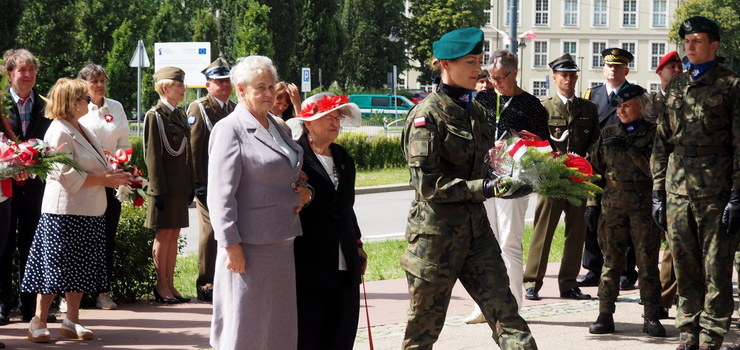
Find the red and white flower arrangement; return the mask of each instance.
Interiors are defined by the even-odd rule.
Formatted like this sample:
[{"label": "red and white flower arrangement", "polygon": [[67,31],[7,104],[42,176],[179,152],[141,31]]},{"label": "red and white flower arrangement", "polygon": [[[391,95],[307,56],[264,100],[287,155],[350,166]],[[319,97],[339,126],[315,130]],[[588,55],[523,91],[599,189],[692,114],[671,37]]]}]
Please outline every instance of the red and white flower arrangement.
[{"label": "red and white flower arrangement", "polygon": [[300,116],[302,118],[308,118],[320,113],[322,113],[339,107],[345,104],[349,103],[349,98],[345,95],[336,96],[324,95],[321,99],[314,103],[310,103],[305,106],[301,111]]},{"label": "red and white flower arrangement", "polygon": [[143,176],[142,170],[130,164],[131,157],[133,149],[124,150],[120,149],[112,153],[106,152],[109,162],[114,169],[120,169],[131,174],[133,179],[129,185],[121,185],[116,190],[116,198],[121,202],[131,201],[133,205],[138,207],[143,205],[147,196],[146,191],[148,187],[149,183]]},{"label": "red and white flower arrangement", "polygon": [[489,150],[487,160],[494,175],[505,179],[499,182],[499,188],[497,192],[502,196],[514,192],[524,184],[530,185],[537,194],[549,197],[562,198],[575,205],[581,205],[585,199],[592,197],[602,192],[601,188],[592,182],[600,178],[599,174],[593,174],[593,170],[589,162],[583,157],[572,153],[564,154],[552,150],[548,142],[527,131],[521,131],[518,137],[509,139],[505,147],[495,147]]},{"label": "red and white flower arrangement", "polygon": [[66,152],[59,152],[64,146],[64,144],[54,148],[42,140],[33,138],[23,142],[18,143],[8,140],[4,135],[0,141],[0,179],[10,178],[24,170],[28,172],[31,177],[37,177],[44,182],[50,172],[56,170],[61,170],[61,167],[68,166],[76,170],[80,170],[80,167],[69,157]]}]

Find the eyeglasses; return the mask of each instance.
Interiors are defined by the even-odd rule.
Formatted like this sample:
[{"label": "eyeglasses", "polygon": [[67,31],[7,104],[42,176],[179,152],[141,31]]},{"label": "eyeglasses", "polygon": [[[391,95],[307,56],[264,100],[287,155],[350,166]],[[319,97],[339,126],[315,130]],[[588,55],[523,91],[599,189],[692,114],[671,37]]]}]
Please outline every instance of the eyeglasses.
[{"label": "eyeglasses", "polygon": [[324,116],[323,118],[330,122],[341,122],[341,120],[345,117],[342,115],[332,116],[326,115],[328,116]]},{"label": "eyeglasses", "polygon": [[91,101],[91,96],[87,95],[83,97],[78,97],[77,100],[79,101],[84,100],[89,104]]},{"label": "eyeglasses", "polygon": [[492,83],[496,82],[500,82],[507,78],[512,72],[513,71],[509,71],[507,74],[502,77],[494,77],[492,76],[488,78]]}]

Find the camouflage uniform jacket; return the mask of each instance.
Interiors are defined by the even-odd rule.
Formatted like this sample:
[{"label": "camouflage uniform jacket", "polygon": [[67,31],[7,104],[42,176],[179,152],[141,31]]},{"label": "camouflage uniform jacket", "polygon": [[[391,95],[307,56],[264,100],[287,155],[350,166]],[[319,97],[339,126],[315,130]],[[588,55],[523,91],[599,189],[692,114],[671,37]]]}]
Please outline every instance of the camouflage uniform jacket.
[{"label": "camouflage uniform jacket", "polygon": [[[679,74],[672,79],[666,89],[665,105],[668,112],[658,120],[658,129],[651,162],[655,190],[665,190],[670,193],[691,198],[701,198],[714,196],[733,190],[740,190],[740,80],[732,71],[717,64],[704,73],[698,80],[692,82],[688,72]],[[704,154],[682,155],[675,151],[677,147],[694,146],[698,152],[709,147],[714,149]]]},{"label": "camouflage uniform jacket", "polygon": [[648,115],[645,116],[645,119],[654,123],[657,123],[658,116],[666,112],[665,103],[665,97],[661,91],[656,91],[650,95],[651,101],[652,102],[649,107],[648,111]]},{"label": "camouflage uniform jacket", "polygon": [[[548,126],[551,138],[558,151],[565,153],[571,152],[585,157],[590,151],[599,136],[598,112],[595,104],[583,98],[574,97],[570,113],[567,110],[560,97],[554,96],[543,100],[542,104],[549,115]],[[567,129],[568,133],[564,139],[563,135]]]},{"label": "camouflage uniform jacket", "polygon": [[467,233],[475,236],[491,232],[483,204],[486,198],[483,193],[483,180],[486,174],[486,164],[483,159],[494,143],[495,127],[487,117],[481,105],[477,102],[471,100],[468,111],[455,104],[451,98],[438,89],[412,109],[407,117],[402,137],[403,151],[409,167],[410,175],[410,185],[416,190],[416,199],[412,201],[407,228],[407,238],[420,234],[454,234],[457,227],[472,227],[472,232]]},{"label": "camouflage uniform jacket", "polygon": [[[621,124],[614,125],[607,127],[602,131],[593,151],[588,159],[592,165],[595,173],[601,174],[603,181],[607,183],[601,196],[601,206],[624,208],[651,208],[651,192],[650,187],[651,181],[650,156],[656,131],[656,125],[646,121],[638,126],[636,130],[629,134],[624,129]],[[623,138],[627,146],[626,150],[618,147],[604,146],[603,141],[610,138]],[[624,188],[615,188],[608,183],[615,184]],[[598,203],[590,202],[589,205],[598,205]]]}]

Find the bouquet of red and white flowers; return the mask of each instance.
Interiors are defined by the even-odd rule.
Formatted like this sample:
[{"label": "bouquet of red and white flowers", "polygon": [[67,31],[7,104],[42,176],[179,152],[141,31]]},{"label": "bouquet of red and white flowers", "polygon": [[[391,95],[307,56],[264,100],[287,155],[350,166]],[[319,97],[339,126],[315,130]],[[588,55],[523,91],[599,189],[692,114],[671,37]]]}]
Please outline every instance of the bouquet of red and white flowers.
[{"label": "bouquet of red and white flowers", "polygon": [[64,146],[64,144],[54,148],[42,140],[33,138],[23,142],[17,143],[10,141],[3,135],[0,144],[0,178],[3,179],[12,177],[24,170],[32,177],[37,177],[44,182],[51,171],[60,169],[60,166],[68,166],[76,170],[80,170],[79,166],[63,152],[59,152]]},{"label": "bouquet of red and white flowers", "polygon": [[147,196],[146,191],[148,187],[148,181],[142,176],[143,172],[135,166],[129,164],[130,162],[133,149],[122,150],[120,149],[112,154],[106,151],[106,154],[109,162],[114,169],[120,169],[131,174],[133,179],[129,185],[122,185],[117,188],[116,193],[116,198],[121,202],[130,201],[135,206],[142,206],[144,203]]},{"label": "bouquet of red and white flowers", "polygon": [[514,192],[524,184],[531,186],[534,192],[547,197],[563,198],[575,205],[581,205],[585,199],[592,197],[602,192],[601,188],[592,182],[598,180],[601,176],[593,174],[593,170],[589,162],[584,158],[575,154],[563,154],[553,151],[548,141],[544,141],[537,136],[526,131],[521,131],[518,137],[508,139],[504,147],[495,147],[489,150],[487,160],[494,175],[505,179],[498,183],[498,191],[502,196]]}]

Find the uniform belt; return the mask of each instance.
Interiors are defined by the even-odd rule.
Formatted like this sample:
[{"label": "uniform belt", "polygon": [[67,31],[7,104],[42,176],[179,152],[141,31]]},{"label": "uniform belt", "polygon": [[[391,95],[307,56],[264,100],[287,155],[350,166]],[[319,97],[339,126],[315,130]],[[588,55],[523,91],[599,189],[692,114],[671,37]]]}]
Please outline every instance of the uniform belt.
[{"label": "uniform belt", "polygon": [[606,178],[606,186],[609,188],[632,191],[638,190],[651,190],[653,185],[652,181],[647,180],[645,181],[614,181]]},{"label": "uniform belt", "polygon": [[725,153],[729,153],[727,147],[721,146],[682,146],[678,145],[674,147],[674,154],[678,155],[682,155],[688,157],[695,157],[711,155]]}]

